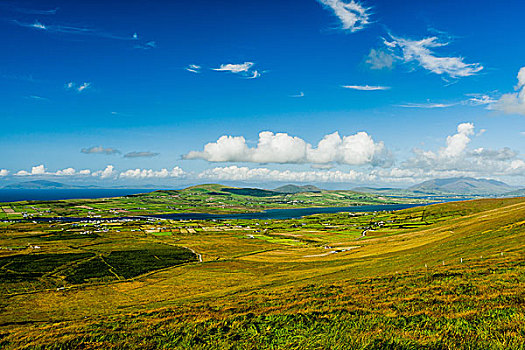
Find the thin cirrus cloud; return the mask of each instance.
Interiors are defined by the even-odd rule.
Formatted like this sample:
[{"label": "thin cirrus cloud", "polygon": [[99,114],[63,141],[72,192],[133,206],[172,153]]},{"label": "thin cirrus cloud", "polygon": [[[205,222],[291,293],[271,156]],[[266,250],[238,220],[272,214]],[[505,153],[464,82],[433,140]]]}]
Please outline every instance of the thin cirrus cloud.
[{"label": "thin cirrus cloud", "polygon": [[152,152],[146,151],[142,151],[138,152],[134,151],[134,152],[125,153],[124,158],[149,158],[154,157],[159,155],[159,153]]},{"label": "thin cirrus cloud", "polygon": [[430,102],[426,103],[409,103],[397,105],[397,107],[408,108],[418,108],[427,109],[442,108],[446,108],[451,107],[457,105],[456,103],[448,103],[450,104],[442,103],[433,103]]},{"label": "thin cirrus cloud", "polygon": [[93,146],[93,147],[81,149],[81,153],[88,154],[100,154],[111,155],[118,154],[122,153],[118,150],[113,148],[105,148],[101,146]]},{"label": "thin cirrus cloud", "polygon": [[509,93],[502,95],[499,99],[489,106],[490,109],[495,110],[501,111],[508,114],[516,114],[525,115],[525,67],[522,67],[519,71],[517,76],[518,82],[515,87],[516,93]]},{"label": "thin cirrus cloud", "polygon": [[364,29],[370,22],[370,9],[364,6],[358,2],[353,0],[347,2],[340,0],[318,0],[323,6],[333,11],[334,15],[340,20],[342,29],[354,32]]},{"label": "thin cirrus cloud", "polygon": [[54,15],[58,12],[59,8],[57,7],[53,9],[42,9],[28,8],[12,5],[14,4],[4,3],[0,3],[0,8],[3,8],[7,10],[24,14],[41,15]]},{"label": "thin cirrus cloud", "polygon": [[148,50],[153,49],[157,47],[157,45],[156,41],[147,41],[149,42],[141,43],[140,43],[134,46],[135,50],[136,49]]},{"label": "thin cirrus cloud", "polygon": [[228,72],[240,75],[248,79],[255,79],[261,77],[261,73],[258,70],[252,69],[255,64],[252,62],[245,62],[238,64],[232,64],[230,63],[226,64],[222,64],[217,68],[212,68],[212,70],[220,72]]},{"label": "thin cirrus cloud", "polygon": [[484,67],[479,63],[465,63],[462,57],[455,57],[437,56],[432,49],[446,46],[450,43],[441,41],[435,36],[426,38],[419,40],[413,40],[394,36],[390,33],[390,40],[384,39],[384,43],[391,53],[392,57],[404,63],[415,63],[421,67],[433,73],[440,75],[447,75],[453,78],[465,77],[474,75],[481,71]]},{"label": "thin cirrus cloud", "polygon": [[379,86],[361,85],[342,85],[342,88],[349,89],[364,91],[374,91],[387,90],[391,89],[390,87],[386,86]]},{"label": "thin cirrus cloud", "polygon": [[297,164],[330,164],[334,163],[352,165],[383,165],[390,161],[390,154],[384,146],[383,142],[376,142],[365,132],[359,132],[353,135],[341,137],[338,132],[327,135],[314,147],[299,137],[290,136],[286,133],[276,133],[265,131],[260,133],[257,146],[249,147],[244,137],[240,136],[222,136],[216,142],[212,142],[205,145],[203,151],[192,151],[182,157],[185,159],[202,159],[212,162],[241,162],[264,163]]},{"label": "thin cirrus cloud", "polygon": [[289,97],[296,98],[301,98],[305,96],[304,92],[302,91],[300,92],[299,93],[294,95],[290,95]]},{"label": "thin cirrus cloud", "polygon": [[69,82],[64,85],[64,87],[68,90],[72,90],[80,93],[92,87],[92,83],[88,82],[78,83],[73,82]]},{"label": "thin cirrus cloud", "polygon": [[241,64],[221,64],[219,68],[212,68],[212,70],[219,71],[228,71],[232,73],[241,73],[248,72],[254,64],[253,62],[245,62]]},{"label": "thin cirrus cloud", "polygon": [[51,101],[48,98],[36,95],[31,95],[27,97],[30,99],[40,101]]},{"label": "thin cirrus cloud", "polygon": [[371,49],[367,57],[365,62],[369,65],[370,69],[376,70],[387,69],[392,69],[394,64],[394,57],[390,54],[380,49]]},{"label": "thin cirrus cloud", "polygon": [[[18,21],[18,20],[11,21],[18,26],[33,29],[50,33],[56,33],[72,35],[92,36],[109,39],[129,41],[138,41],[139,38],[136,32],[131,35],[120,35],[93,28],[69,25],[51,24],[46,24],[39,21],[35,21],[31,23]],[[156,42],[152,41],[148,41],[143,44],[138,44],[134,47],[141,48],[156,48]]]},{"label": "thin cirrus cloud", "polygon": [[201,73],[201,68],[203,68],[199,65],[194,64],[190,64],[184,69],[187,71],[198,74]]}]

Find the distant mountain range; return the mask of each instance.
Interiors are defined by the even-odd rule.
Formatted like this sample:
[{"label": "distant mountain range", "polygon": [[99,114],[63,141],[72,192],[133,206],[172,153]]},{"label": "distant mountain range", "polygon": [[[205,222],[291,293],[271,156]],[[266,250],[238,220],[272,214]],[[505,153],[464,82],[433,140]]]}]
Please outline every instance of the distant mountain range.
[{"label": "distant mountain range", "polygon": [[417,193],[437,193],[435,194],[445,193],[473,195],[496,194],[502,194],[514,190],[514,188],[501,181],[485,179],[463,178],[450,178],[446,179],[437,179],[426,181],[422,183],[408,188],[408,190]]},{"label": "distant mountain range", "polygon": [[96,188],[91,186],[78,186],[63,184],[63,183],[44,180],[36,180],[32,181],[29,181],[12,184],[3,187],[3,189],[77,189]]},{"label": "distant mountain range", "polygon": [[520,193],[516,189],[501,181],[486,179],[478,179],[466,177],[456,177],[458,178],[435,179],[426,181],[412,186],[406,189],[384,188],[358,187],[353,190],[361,192],[388,195],[440,195],[489,196],[505,196],[514,192]]},{"label": "distant mountain range", "polygon": [[[437,179],[429,180],[405,189],[393,188],[356,187],[352,191],[389,196],[447,196],[451,195],[470,196],[487,196],[512,197],[525,196],[525,188],[518,189],[500,181],[487,179],[479,179],[464,177],[457,178]],[[294,194],[304,192],[319,193],[324,190],[312,185],[299,185],[289,184],[281,186],[271,190],[267,190],[251,188],[231,188],[227,186],[214,184],[210,185],[200,185],[197,187],[213,187],[228,188],[227,191],[238,194],[245,194],[261,196],[270,196],[276,193]],[[7,185],[2,189],[32,189],[36,190],[51,189],[100,189],[100,187],[94,186],[82,186],[70,185],[52,181],[42,180],[33,180]]]}]

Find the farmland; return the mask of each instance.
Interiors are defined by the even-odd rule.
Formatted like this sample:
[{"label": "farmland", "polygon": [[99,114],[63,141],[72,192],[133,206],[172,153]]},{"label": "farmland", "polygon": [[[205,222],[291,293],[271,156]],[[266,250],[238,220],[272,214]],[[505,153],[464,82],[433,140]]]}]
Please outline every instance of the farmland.
[{"label": "farmland", "polygon": [[382,204],[415,203],[427,203],[429,200],[417,199],[394,198],[371,194],[367,194],[351,191],[329,191],[290,193],[283,193],[266,190],[243,188],[235,188],[218,185],[200,185],[181,190],[161,191],[121,197],[98,199],[60,200],[52,201],[25,201],[10,203],[0,203],[0,219],[23,219],[53,217],[118,217],[178,213],[215,213],[219,214],[256,212],[268,209],[275,209],[321,207],[337,207]]},{"label": "farmland", "polygon": [[320,214],[289,220],[223,220],[219,221],[121,220],[98,222],[2,222],[0,228],[1,329],[0,344],[6,348],[135,348],[254,349],[267,348],[446,349],[450,348],[521,349],[525,347],[525,298],[523,286],[525,275],[525,198],[513,198],[457,202],[420,207],[393,212]]}]

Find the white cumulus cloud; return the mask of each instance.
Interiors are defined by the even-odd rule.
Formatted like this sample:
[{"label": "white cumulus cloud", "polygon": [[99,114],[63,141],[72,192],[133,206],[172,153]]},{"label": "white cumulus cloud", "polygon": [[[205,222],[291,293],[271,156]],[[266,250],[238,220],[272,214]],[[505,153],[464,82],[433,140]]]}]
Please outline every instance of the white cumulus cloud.
[{"label": "white cumulus cloud", "polygon": [[522,67],[519,71],[517,76],[518,80],[518,84],[514,87],[517,92],[513,93],[507,93],[502,96],[494,103],[489,107],[492,109],[502,111],[508,114],[518,114],[525,115],[525,67]]},{"label": "white cumulus cloud", "polygon": [[339,171],[306,171],[276,170],[265,168],[253,168],[232,166],[226,167],[218,167],[206,170],[198,174],[198,178],[217,181],[267,181],[290,182],[344,182],[367,181],[375,177],[353,170],[347,172]]},{"label": "white cumulus cloud", "polygon": [[6,169],[0,169],[0,177],[4,177],[9,175],[10,172]]},{"label": "white cumulus cloud", "polygon": [[352,165],[377,164],[383,162],[388,153],[385,148],[383,142],[376,142],[365,132],[359,132],[353,135],[341,137],[338,132],[324,136],[315,148],[299,137],[290,136],[286,133],[275,133],[268,131],[260,132],[257,147],[249,147],[244,137],[240,136],[222,136],[215,142],[206,144],[203,151],[192,151],[185,155],[184,159],[202,159],[212,162],[243,162],[266,163],[303,163],[322,164],[335,163]]},{"label": "white cumulus cloud", "polygon": [[158,171],[150,169],[132,169],[125,171],[121,172],[119,175],[120,178],[131,178],[135,179],[154,178],[169,178],[167,177],[176,178],[180,178],[186,175],[186,172],[179,167],[174,167],[171,171],[164,168]]},{"label": "white cumulus cloud", "polygon": [[474,133],[474,123],[462,123],[457,126],[457,133],[453,135],[447,137],[446,141],[447,145],[445,148],[440,151],[440,155],[447,157],[456,157],[464,152],[468,144],[471,140],[469,136],[472,136]]},{"label": "white cumulus cloud", "polygon": [[46,173],[46,169],[44,165],[42,163],[41,165],[35,166],[33,166],[30,172],[23,170],[18,171],[15,175],[18,176],[28,176],[41,175],[45,175]]},{"label": "white cumulus cloud", "polygon": [[114,166],[112,165],[107,165],[105,169],[103,170],[96,171],[92,173],[92,176],[96,177],[100,177],[101,179],[105,179],[114,177],[118,174],[117,173],[114,169]]},{"label": "white cumulus cloud", "polygon": [[462,176],[483,177],[506,176],[525,176],[525,163],[520,157],[519,153],[507,147],[496,150],[487,149],[482,147],[469,151],[468,147],[475,133],[475,128],[473,123],[462,123],[457,126],[457,133],[446,137],[446,146],[436,151],[416,149],[413,150],[415,156],[406,160],[402,164],[403,171],[412,171],[414,178],[429,177],[441,177]]}]

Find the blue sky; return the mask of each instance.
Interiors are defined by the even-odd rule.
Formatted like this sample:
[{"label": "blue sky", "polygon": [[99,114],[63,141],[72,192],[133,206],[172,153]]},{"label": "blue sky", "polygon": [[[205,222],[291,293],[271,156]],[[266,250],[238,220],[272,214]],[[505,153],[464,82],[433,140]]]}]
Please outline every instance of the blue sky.
[{"label": "blue sky", "polygon": [[201,182],[222,182],[259,184],[283,182],[309,182],[341,187],[360,184],[401,186],[434,177],[467,176],[501,179],[515,185],[525,185],[525,67],[525,47],[521,44],[521,19],[525,6],[522,1],[374,1],[306,0],[298,1],[0,1],[0,38],[4,50],[0,58],[0,184],[46,177],[69,183],[93,183],[110,186],[139,186],[145,182],[174,187]]}]

